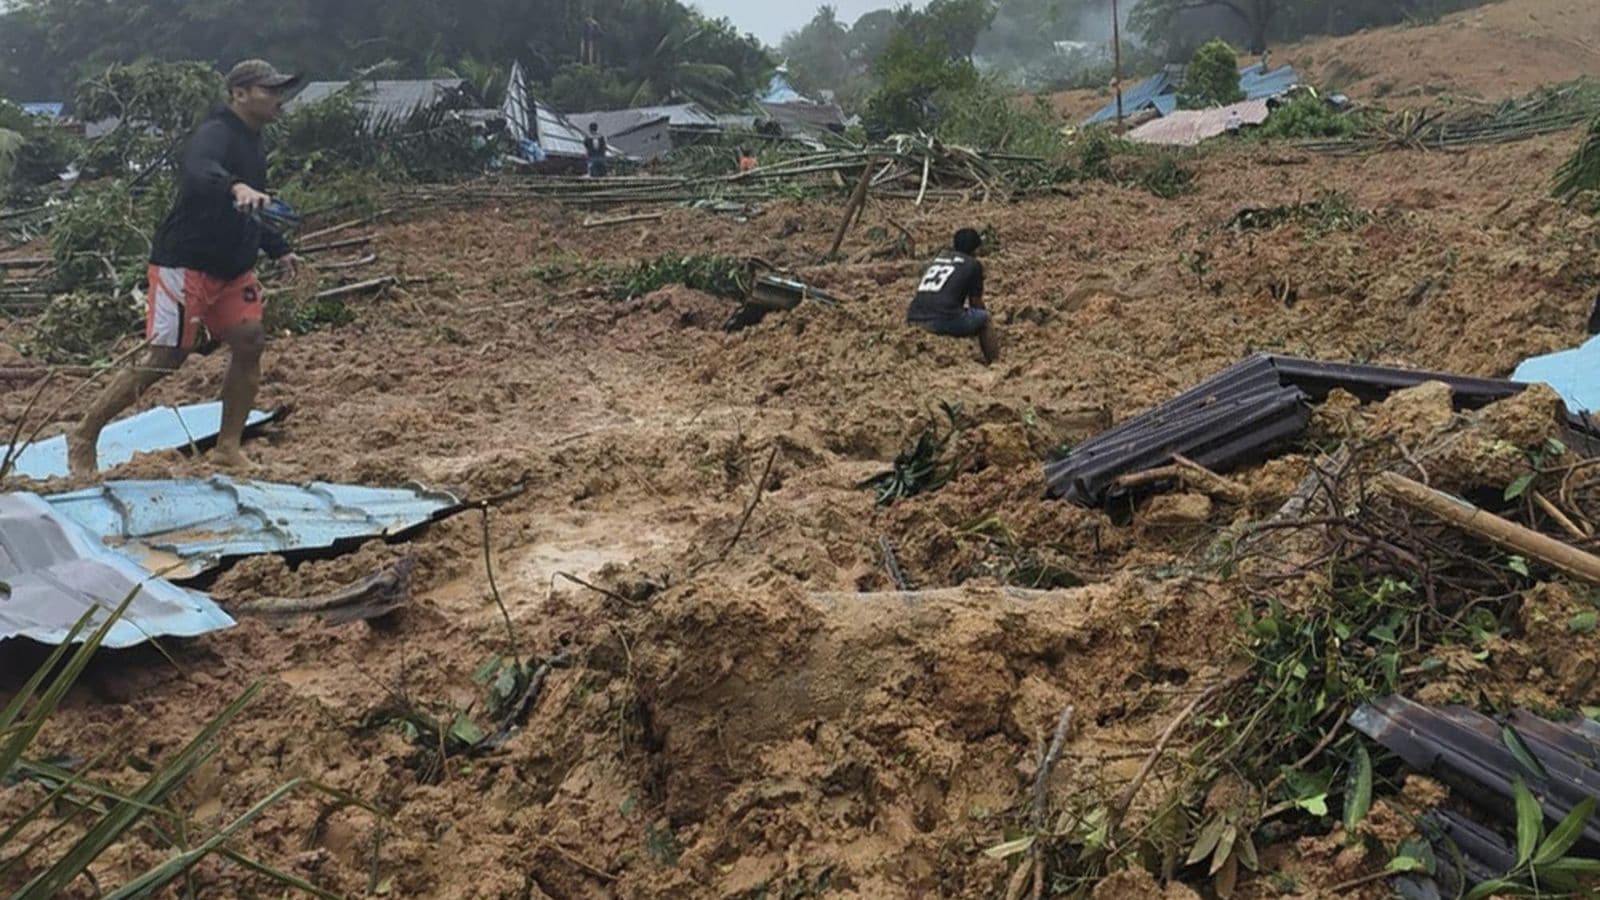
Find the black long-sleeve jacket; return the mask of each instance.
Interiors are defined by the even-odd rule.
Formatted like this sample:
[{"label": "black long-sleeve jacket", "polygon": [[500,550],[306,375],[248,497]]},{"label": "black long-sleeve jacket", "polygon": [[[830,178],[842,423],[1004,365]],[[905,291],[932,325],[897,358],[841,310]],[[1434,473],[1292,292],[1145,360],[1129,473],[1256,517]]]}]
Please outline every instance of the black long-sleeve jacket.
[{"label": "black long-sleeve jacket", "polygon": [[292,251],[279,232],[234,209],[231,188],[241,182],[259,191],[265,191],[267,166],[260,135],[248,128],[236,114],[224,107],[203,122],[187,143],[182,157],[180,189],[174,206],[158,228],[152,242],[151,263],[160,266],[188,268],[229,280],[246,273],[254,264],[262,249],[274,260]]}]

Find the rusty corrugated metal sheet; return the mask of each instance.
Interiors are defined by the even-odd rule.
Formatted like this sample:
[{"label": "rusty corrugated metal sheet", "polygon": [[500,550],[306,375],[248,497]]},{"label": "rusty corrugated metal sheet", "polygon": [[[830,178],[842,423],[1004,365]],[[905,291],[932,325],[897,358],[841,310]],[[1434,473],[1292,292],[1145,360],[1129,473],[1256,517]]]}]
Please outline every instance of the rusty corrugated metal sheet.
[{"label": "rusty corrugated metal sheet", "polygon": [[1129,132],[1126,136],[1131,141],[1148,144],[1176,146],[1194,146],[1207,139],[1223,135],[1227,130],[1229,115],[1238,114],[1240,125],[1258,125],[1266,121],[1269,113],[1267,100],[1247,100],[1230,106],[1201,110],[1176,110],[1164,117],[1152,120]]}]

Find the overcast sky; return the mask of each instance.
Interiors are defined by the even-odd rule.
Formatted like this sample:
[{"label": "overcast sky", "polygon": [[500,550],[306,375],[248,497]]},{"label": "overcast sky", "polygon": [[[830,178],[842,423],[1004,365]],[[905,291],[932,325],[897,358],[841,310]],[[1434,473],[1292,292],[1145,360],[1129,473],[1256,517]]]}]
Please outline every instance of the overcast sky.
[{"label": "overcast sky", "polygon": [[[727,16],[740,30],[752,33],[770,45],[776,46],[786,32],[800,28],[813,17],[820,3],[803,0],[799,2],[780,0],[690,0],[712,18]],[[850,24],[863,14],[877,9],[892,8],[900,5],[900,0],[835,0],[834,5],[842,22]],[[924,5],[925,0],[918,0],[912,4],[919,7]]]}]

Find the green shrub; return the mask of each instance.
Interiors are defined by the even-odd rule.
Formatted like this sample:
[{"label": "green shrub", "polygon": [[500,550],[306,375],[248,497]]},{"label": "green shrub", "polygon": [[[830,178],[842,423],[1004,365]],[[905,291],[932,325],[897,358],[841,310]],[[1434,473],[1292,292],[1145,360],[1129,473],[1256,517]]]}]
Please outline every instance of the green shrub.
[{"label": "green shrub", "polygon": [[1065,124],[1042,97],[1036,97],[1028,104],[1013,100],[1007,87],[994,79],[984,79],[966,90],[941,91],[932,101],[940,116],[933,129],[935,136],[946,142],[990,151],[1053,158],[1061,154],[1064,144],[1060,134],[1061,127]]},{"label": "green shrub", "polygon": [[1362,124],[1353,116],[1334,109],[1322,99],[1310,93],[1302,93],[1287,104],[1273,111],[1266,121],[1251,133],[1255,136],[1271,139],[1333,138],[1358,135],[1363,129]]},{"label": "green shrub", "polygon": [[1179,106],[1185,109],[1198,109],[1235,103],[1246,98],[1240,87],[1237,53],[1222,39],[1213,39],[1196,50],[1185,71],[1184,79],[1178,94]]}]

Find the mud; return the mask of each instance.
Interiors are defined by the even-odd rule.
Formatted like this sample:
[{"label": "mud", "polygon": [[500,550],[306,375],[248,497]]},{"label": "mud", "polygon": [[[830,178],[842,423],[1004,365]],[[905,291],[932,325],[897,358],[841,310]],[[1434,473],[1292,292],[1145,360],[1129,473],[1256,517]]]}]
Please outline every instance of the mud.
[{"label": "mud", "polygon": [[[844,245],[847,256],[873,248],[866,230],[893,218],[931,251],[958,225],[995,228],[987,296],[1002,325],[1003,361],[985,369],[971,344],[908,331],[901,322],[919,261],[816,265],[838,212],[831,203],[777,202],[746,223],[681,209],[643,228],[578,229],[582,213],[532,205],[427,214],[380,228],[383,263],[417,280],[388,299],[358,300],[355,324],[270,344],[261,399],[294,412],[249,447],[267,479],[428,484],[486,497],[523,483],[526,493],[490,512],[487,546],[520,655],[564,655],[520,733],[494,755],[452,758],[431,772],[399,731],[362,722],[398,697],[438,717],[483,713],[474,669],[513,648],[485,573],[483,519],[474,511],[411,540],[324,562],[243,561],[215,582],[220,600],[309,595],[353,582],[404,553],[416,555],[413,603],[382,623],[272,628],[257,622],[155,651],[103,654],[42,737],[46,751],[106,757],[100,776],[126,787],[255,681],[264,689],[175,802],[203,827],[218,827],[294,776],[313,777],[382,807],[389,821],[299,794],[265,814],[234,846],[338,893],[417,897],[1000,896],[1011,867],[982,854],[1026,817],[1039,747],[1066,706],[1076,723],[1050,785],[1051,809],[1077,810],[1132,780],[1155,738],[1194,693],[1237,667],[1239,597],[1226,584],[1177,573],[1240,516],[1270,514],[1305,476],[1311,456],[1295,453],[1233,474],[1252,491],[1248,510],[1200,496],[1171,495],[1114,515],[1044,499],[1044,458],[1260,349],[1504,377],[1522,357],[1577,343],[1600,244],[1594,220],[1544,198],[1549,173],[1578,140],[1566,134],[1455,153],[1292,159],[1247,149],[1200,160],[1196,194],[1171,203],[1103,185],[1011,204],[875,204]],[[1501,488],[1554,427],[1545,393],[1461,416],[1427,386],[1371,408],[1336,398],[1319,412],[1317,434],[1394,435],[1401,444],[1459,448],[1421,461],[1434,477]],[[621,264],[667,253],[760,253],[846,300],[837,310],[810,303],[735,334],[720,330],[730,303],[680,288],[617,302],[585,273],[549,283],[536,265]],[[1527,638],[1497,649],[1492,676],[1517,699],[1564,704],[1594,687],[1594,636],[1573,645],[1567,624],[1586,601],[1551,586],[1523,605]],[[959,477],[942,489],[880,509],[859,485],[942,415],[937,402],[957,403],[973,423],[951,446]],[[1219,229],[1237,209],[1306,199],[1338,189],[1374,215],[1361,227],[1314,234],[1298,224],[1239,234]],[[1325,843],[1262,850],[1305,889],[1362,875],[1372,861]],[[172,403],[215,394],[225,362],[221,355],[194,360],[143,402]],[[116,846],[94,868],[106,885],[166,858],[167,848],[144,834]],[[203,896],[279,892],[238,867],[209,862],[197,875]],[[1488,683],[1480,660],[1448,650],[1427,700]],[[1189,888],[1122,873],[1094,896],[1189,897]],[[113,476],[202,475],[208,463],[171,454],[139,459]],[[53,429],[72,421],[85,402],[63,383],[40,398]],[[932,595],[895,595],[879,538],[889,538],[910,585]],[[20,809],[37,787],[0,787],[0,809]],[[14,422],[28,398],[8,390],[0,412]],[[1262,876],[1241,889],[1267,897],[1274,882]],[[13,690],[24,674],[7,665],[0,691]]]}]

